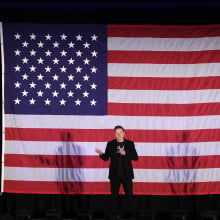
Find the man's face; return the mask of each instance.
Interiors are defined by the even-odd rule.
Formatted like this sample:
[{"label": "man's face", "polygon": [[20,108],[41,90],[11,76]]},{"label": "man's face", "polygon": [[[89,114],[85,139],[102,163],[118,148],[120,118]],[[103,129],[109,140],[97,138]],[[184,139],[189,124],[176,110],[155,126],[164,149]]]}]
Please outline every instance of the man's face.
[{"label": "man's face", "polygon": [[124,137],[125,133],[124,132],[121,128],[117,128],[115,131],[115,134],[117,141],[122,142],[120,141],[124,141]]}]

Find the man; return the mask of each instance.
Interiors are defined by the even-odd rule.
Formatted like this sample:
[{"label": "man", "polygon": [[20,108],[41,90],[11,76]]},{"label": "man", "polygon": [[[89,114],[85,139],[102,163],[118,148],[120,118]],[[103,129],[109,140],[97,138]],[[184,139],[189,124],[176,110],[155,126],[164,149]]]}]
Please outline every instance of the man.
[{"label": "man", "polygon": [[133,167],[131,160],[138,161],[138,156],[135,147],[134,142],[131,141],[124,138],[125,134],[124,128],[118,124],[114,129],[114,133],[117,138],[108,142],[104,154],[100,149],[96,148],[95,151],[99,154],[100,158],[106,161],[110,158],[110,162],[109,175],[111,191],[112,199],[111,208],[114,215],[116,212],[117,201],[118,201],[120,185],[122,184],[125,193],[127,197],[129,202],[129,206],[133,206],[132,205],[133,186],[132,181],[134,177]]}]

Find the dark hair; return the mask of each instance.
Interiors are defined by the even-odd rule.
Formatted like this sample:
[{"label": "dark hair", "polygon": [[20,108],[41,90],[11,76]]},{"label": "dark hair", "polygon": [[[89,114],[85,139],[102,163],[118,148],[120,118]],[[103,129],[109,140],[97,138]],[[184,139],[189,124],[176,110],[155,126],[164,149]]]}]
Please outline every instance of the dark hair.
[{"label": "dark hair", "polygon": [[124,128],[120,125],[116,125],[114,128],[114,132],[116,129],[122,129],[124,132]]}]

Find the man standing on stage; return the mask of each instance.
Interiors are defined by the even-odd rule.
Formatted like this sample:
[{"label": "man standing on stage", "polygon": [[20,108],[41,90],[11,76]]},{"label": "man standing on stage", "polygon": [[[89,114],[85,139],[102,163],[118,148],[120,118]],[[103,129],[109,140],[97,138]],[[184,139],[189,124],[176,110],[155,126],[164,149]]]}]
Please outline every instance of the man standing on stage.
[{"label": "man standing on stage", "polygon": [[[110,158],[109,176],[111,189],[112,201],[111,206],[112,204],[112,212],[115,216],[116,213],[117,205],[118,202],[120,185],[122,184],[125,193],[128,199],[129,206],[133,206],[132,205],[133,185],[132,180],[134,176],[133,168],[131,160],[138,161],[138,156],[135,147],[134,142],[131,141],[124,138],[125,134],[124,128],[118,124],[114,129],[114,133],[117,138],[108,142],[104,154],[100,149],[96,148],[95,151],[99,154],[100,158],[106,161]],[[131,212],[132,207],[129,207]]]}]

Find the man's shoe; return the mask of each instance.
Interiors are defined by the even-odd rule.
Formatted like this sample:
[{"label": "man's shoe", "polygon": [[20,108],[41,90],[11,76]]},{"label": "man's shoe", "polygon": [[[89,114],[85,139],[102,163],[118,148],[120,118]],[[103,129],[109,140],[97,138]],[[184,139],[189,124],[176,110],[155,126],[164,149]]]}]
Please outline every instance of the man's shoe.
[{"label": "man's shoe", "polygon": [[106,220],[120,220],[120,218],[121,220],[120,215],[114,215],[110,216],[108,216],[107,215]]},{"label": "man's shoe", "polygon": [[120,220],[121,219],[120,214],[118,214],[115,216],[115,220]]},{"label": "man's shoe", "polygon": [[116,215],[109,216],[105,219],[110,220],[120,220],[121,219],[120,214],[118,214]]}]

